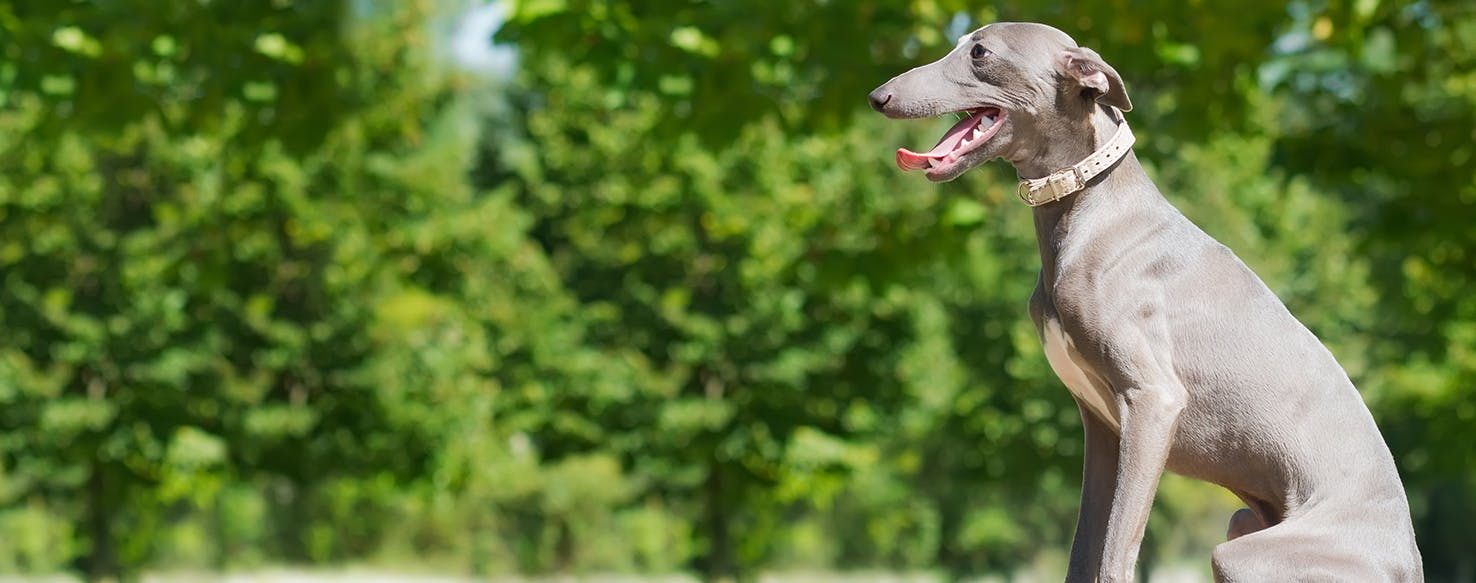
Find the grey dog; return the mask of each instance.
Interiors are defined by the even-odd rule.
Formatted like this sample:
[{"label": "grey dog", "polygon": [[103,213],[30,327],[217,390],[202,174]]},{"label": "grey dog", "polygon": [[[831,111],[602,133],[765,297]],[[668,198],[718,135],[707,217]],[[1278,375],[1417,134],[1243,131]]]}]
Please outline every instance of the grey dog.
[{"label": "grey dog", "polygon": [[1008,160],[1022,178],[1018,194],[1032,206],[1042,268],[1029,307],[1050,364],[1079,404],[1085,432],[1084,483],[1067,578],[1071,581],[1131,582],[1144,530],[1161,473],[1166,470],[1226,487],[1247,505],[1231,517],[1226,541],[1213,549],[1212,566],[1216,581],[1420,581],[1424,577],[1406,497],[1390,452],[1356,388],[1328,350],[1235,254],[1190,222],[1161,195],[1131,151],[1132,136],[1122,115],[1133,108],[1119,74],[1097,54],[1051,26],[1028,23],[995,23],[963,36],[948,56],[895,77],[869,95],[871,106],[891,118],[919,118],[959,112],[967,115],[928,153],[898,150],[899,166],[924,170],[931,181],[947,181],[994,157]]}]

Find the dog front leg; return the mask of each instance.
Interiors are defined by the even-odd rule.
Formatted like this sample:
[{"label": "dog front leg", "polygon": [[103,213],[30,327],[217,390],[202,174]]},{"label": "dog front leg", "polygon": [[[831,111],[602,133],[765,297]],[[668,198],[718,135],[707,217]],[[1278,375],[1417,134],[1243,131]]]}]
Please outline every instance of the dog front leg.
[{"label": "dog front leg", "polygon": [[1081,499],[1077,525],[1071,550],[1067,582],[1090,582],[1097,576],[1101,563],[1108,522],[1117,481],[1119,458],[1118,436],[1110,430],[1106,424],[1078,401],[1083,424],[1085,442]]},{"label": "dog front leg", "polygon": [[1121,426],[1117,477],[1105,538],[1103,558],[1098,574],[1100,582],[1131,582],[1140,546],[1159,480],[1171,448],[1176,422],[1187,401],[1187,391],[1176,381],[1159,380],[1153,384],[1133,384],[1117,395]]}]

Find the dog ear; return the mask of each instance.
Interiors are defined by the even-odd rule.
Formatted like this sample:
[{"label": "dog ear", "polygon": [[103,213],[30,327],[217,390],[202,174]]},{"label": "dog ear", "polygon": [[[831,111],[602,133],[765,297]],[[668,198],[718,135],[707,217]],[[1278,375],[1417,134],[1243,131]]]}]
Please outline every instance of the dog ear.
[{"label": "dog ear", "polygon": [[1060,55],[1058,63],[1066,77],[1076,83],[1081,89],[1094,92],[1096,100],[1115,107],[1124,112],[1131,111],[1132,105],[1122,80],[1116,71],[1102,59],[1100,55],[1091,49],[1084,47],[1075,47],[1064,50]]}]

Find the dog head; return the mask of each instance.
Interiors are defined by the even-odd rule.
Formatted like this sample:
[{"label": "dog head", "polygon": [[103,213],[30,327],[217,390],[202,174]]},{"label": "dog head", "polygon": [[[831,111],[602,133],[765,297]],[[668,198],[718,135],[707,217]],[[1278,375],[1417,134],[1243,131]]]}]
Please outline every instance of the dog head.
[{"label": "dog head", "polygon": [[930,151],[920,153],[899,148],[896,161],[903,170],[923,170],[931,181],[948,181],[989,160],[1002,157],[1016,164],[1042,158],[1053,146],[1052,140],[1079,138],[1089,143],[1092,138],[1091,114],[1104,104],[1126,112],[1133,108],[1119,74],[1093,50],[1078,46],[1070,36],[1050,26],[1032,23],[994,23],[962,36],[953,50],[939,60],[898,75],[869,94],[871,107],[891,118],[921,118],[949,114],[964,115]]}]

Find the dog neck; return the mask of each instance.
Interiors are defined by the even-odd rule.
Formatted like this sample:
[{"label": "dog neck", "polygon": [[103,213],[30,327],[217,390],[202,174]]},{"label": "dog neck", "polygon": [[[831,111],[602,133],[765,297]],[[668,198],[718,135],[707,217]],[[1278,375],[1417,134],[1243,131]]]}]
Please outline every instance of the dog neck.
[{"label": "dog neck", "polygon": [[[1104,232],[1111,229],[1114,221],[1135,212],[1168,204],[1144,171],[1134,153],[1129,151],[1112,167],[1099,174],[1082,189],[1053,202],[1032,208],[1045,288],[1052,289],[1060,255],[1073,244],[1101,239]],[[1119,124],[1108,112],[1102,111],[1093,116],[1094,138],[1089,145],[1083,145],[1063,167],[1076,163],[1110,141]],[[1016,167],[1022,177],[1027,175],[1023,168]],[[1050,172],[1041,172],[1040,177]]]},{"label": "dog neck", "polygon": [[1090,137],[1085,140],[1056,140],[1040,144],[1036,147],[1015,153],[1020,157],[1008,156],[1020,179],[1025,180],[1038,179],[1078,163],[1091,156],[1111,141],[1121,124],[1125,123],[1121,112],[1108,106],[1097,106],[1085,124],[1089,126],[1089,133],[1077,128],[1065,130],[1074,133],[1087,133]]}]

